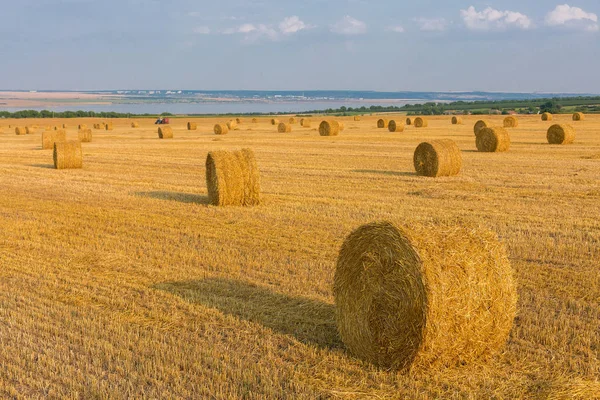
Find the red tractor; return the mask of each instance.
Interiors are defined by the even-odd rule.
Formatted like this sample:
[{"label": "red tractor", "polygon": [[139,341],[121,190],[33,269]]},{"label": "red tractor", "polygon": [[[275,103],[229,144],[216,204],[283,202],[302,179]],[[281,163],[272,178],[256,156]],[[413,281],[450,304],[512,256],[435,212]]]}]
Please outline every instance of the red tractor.
[{"label": "red tractor", "polygon": [[170,119],[165,117],[165,118],[160,117],[156,120],[155,124],[170,124]]}]

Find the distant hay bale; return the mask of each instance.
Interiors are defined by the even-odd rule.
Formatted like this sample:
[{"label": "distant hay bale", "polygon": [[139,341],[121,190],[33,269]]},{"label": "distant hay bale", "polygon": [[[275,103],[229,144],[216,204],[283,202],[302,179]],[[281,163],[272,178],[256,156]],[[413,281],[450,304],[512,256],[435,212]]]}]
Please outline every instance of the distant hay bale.
[{"label": "distant hay bale", "polygon": [[353,119],[355,121],[360,121],[361,119],[361,117],[359,116],[354,116]]},{"label": "distant hay bale", "polygon": [[237,127],[237,122],[233,120],[231,120],[227,122],[227,126],[229,130],[235,130]]},{"label": "distant hay bale", "polygon": [[258,119],[256,118],[252,118],[252,123],[258,123]]},{"label": "distant hay bale", "polygon": [[113,124],[111,121],[109,124],[108,122],[105,126],[105,130],[109,131],[113,130]]},{"label": "distant hay bale", "polygon": [[26,127],[25,128],[26,134],[34,134],[35,132],[35,128],[33,127],[28,127],[30,126]]},{"label": "distant hay bale", "polygon": [[271,119],[271,124],[274,125],[278,125],[280,121],[277,119]]},{"label": "distant hay bale", "polygon": [[550,113],[547,112],[543,113],[541,117],[542,121],[552,121],[553,119],[553,115]]},{"label": "distant hay bale", "polygon": [[388,128],[389,132],[403,132],[405,127],[404,124],[400,123],[398,123],[394,120],[390,120],[388,124]]},{"label": "distant hay bale", "polygon": [[295,124],[297,123],[297,119],[294,117],[290,117],[289,120],[289,124]]},{"label": "distant hay bale", "polygon": [[575,112],[572,117],[573,121],[581,121],[585,120],[585,114],[581,112]]},{"label": "distant hay bale", "polygon": [[237,119],[235,120],[237,124],[241,124],[242,122],[243,121],[239,118],[235,118]]},{"label": "distant hay bale", "polygon": [[52,130],[47,130],[42,133],[42,149],[54,149],[54,142],[62,142],[66,141],[66,134],[65,130],[61,129],[56,131]]},{"label": "distant hay bale", "polygon": [[429,127],[428,126],[428,121],[426,118],[422,117],[419,117],[415,118],[413,123],[414,123],[415,128]]},{"label": "distant hay bale", "polygon": [[325,120],[320,123],[319,130],[320,136],[336,136],[339,134],[340,130],[340,126],[338,121],[332,120]]},{"label": "distant hay bale", "polygon": [[378,119],[377,124],[377,128],[383,129],[381,128],[387,128],[389,123],[390,122],[386,119]]},{"label": "distant hay bale", "polygon": [[100,124],[94,123],[93,125],[93,129],[100,129]]},{"label": "distant hay bale", "polygon": [[303,127],[307,128],[311,127],[311,123],[312,123],[310,119],[306,118],[302,118],[300,121],[300,125]]},{"label": "distant hay bale", "polygon": [[340,121],[338,121],[339,129],[340,133],[341,132],[345,130],[345,126],[344,122]]},{"label": "distant hay bale", "polygon": [[575,138],[575,131],[573,127],[569,125],[565,124],[555,124],[548,129],[547,135],[547,139],[549,144],[570,144],[574,142]]},{"label": "distant hay bale", "polygon": [[413,125],[413,119],[409,117],[407,117],[406,120],[406,125],[411,126],[409,125]]},{"label": "distant hay bale", "polygon": [[453,125],[462,125],[463,123],[463,118],[459,116],[453,116],[451,121]]},{"label": "distant hay bale", "polygon": [[16,127],[15,130],[16,135],[26,135],[27,133],[27,131],[25,127]]},{"label": "distant hay bale", "polygon": [[376,222],[359,227],[347,237],[340,250],[334,277],[333,290],[337,314],[337,324],[340,337],[350,352],[362,359],[387,369],[407,371],[412,369],[417,371],[440,367],[451,367],[488,359],[502,349],[508,338],[516,314],[517,296],[514,274],[505,249],[495,233],[478,227],[408,223],[404,220],[402,225],[390,222]]},{"label": "distant hay bale", "polygon": [[453,140],[447,139],[421,143],[415,150],[413,159],[415,169],[418,175],[430,177],[449,176],[458,175],[462,167],[462,157],[461,152],[457,145]]},{"label": "distant hay bale", "polygon": [[210,203],[216,206],[251,206],[260,204],[260,173],[258,169],[253,151],[249,149],[243,149],[240,151],[217,151],[209,152],[206,161],[206,181]]},{"label": "distant hay bale", "polygon": [[132,128],[137,128],[139,127],[139,123],[137,122],[132,122],[131,125]]},{"label": "distant hay bale", "polygon": [[514,116],[507,116],[504,120],[503,124],[505,128],[515,128],[519,126],[519,122],[517,118]]},{"label": "distant hay bale", "polygon": [[197,123],[189,122],[187,124],[187,130],[197,130]]},{"label": "distant hay bale", "polygon": [[79,141],[84,142],[92,142],[92,130],[90,129],[83,129],[78,131],[78,135]]},{"label": "distant hay bale", "polygon": [[158,135],[160,139],[168,139],[173,138],[173,131],[171,127],[169,126],[162,126],[158,128]]},{"label": "distant hay bale", "polygon": [[480,130],[476,137],[476,146],[479,152],[504,152],[509,150],[511,142],[509,133],[502,127],[487,127]]},{"label": "distant hay bale", "polygon": [[214,133],[218,135],[222,135],[227,134],[229,130],[227,125],[225,124],[215,124],[214,127]]},{"label": "distant hay bale", "polygon": [[281,133],[288,133],[292,131],[292,127],[291,124],[287,124],[283,122],[280,122],[278,126],[278,132]]},{"label": "distant hay bale", "polygon": [[492,124],[487,120],[479,120],[475,123],[474,127],[474,131],[475,135],[477,135],[481,129],[492,126]]},{"label": "distant hay bale", "polygon": [[53,156],[55,169],[71,169],[82,168],[82,149],[80,141],[66,141],[64,142],[55,142]]},{"label": "distant hay bale", "polygon": [[87,125],[85,124],[79,124],[78,127],[79,130],[83,129],[87,129]]},{"label": "distant hay bale", "polygon": [[67,128],[67,124],[62,124],[62,129],[66,129]]}]

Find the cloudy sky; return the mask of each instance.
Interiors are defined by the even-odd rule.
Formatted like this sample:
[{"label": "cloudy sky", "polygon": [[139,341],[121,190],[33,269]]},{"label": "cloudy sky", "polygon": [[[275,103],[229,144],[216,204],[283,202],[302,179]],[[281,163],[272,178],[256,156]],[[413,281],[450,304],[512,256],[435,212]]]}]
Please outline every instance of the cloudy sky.
[{"label": "cloudy sky", "polygon": [[578,0],[567,4],[545,0],[518,1],[424,0],[184,0],[0,0],[0,89],[38,90],[49,89],[89,90],[106,89],[245,89],[284,90],[339,89],[393,91],[522,91],[600,93],[600,2],[596,0]]}]

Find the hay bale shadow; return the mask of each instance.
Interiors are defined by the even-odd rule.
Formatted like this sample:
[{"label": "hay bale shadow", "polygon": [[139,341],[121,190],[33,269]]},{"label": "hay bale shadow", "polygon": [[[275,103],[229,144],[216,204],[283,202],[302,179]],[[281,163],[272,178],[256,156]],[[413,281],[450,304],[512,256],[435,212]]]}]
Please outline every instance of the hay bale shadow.
[{"label": "hay bale shadow", "polygon": [[52,164],[29,164],[28,166],[37,168],[54,169],[55,169],[54,165]]},{"label": "hay bale shadow", "polygon": [[159,283],[153,287],[176,295],[191,303],[218,309],[223,313],[248,321],[260,324],[282,334],[292,336],[301,342],[314,345],[326,349],[344,348],[339,337],[335,320],[335,309],[334,305],[300,297],[294,297],[274,292],[267,288],[245,282],[229,279],[211,278],[203,280]]},{"label": "hay bale shadow", "polygon": [[376,174],[390,176],[417,176],[416,172],[405,172],[395,171],[375,170],[353,170],[352,172],[356,173],[369,174]]},{"label": "hay bale shadow", "polygon": [[209,205],[209,200],[208,196],[204,195],[200,195],[185,193],[176,192],[160,191],[151,191],[149,192],[135,192],[134,195],[138,197],[148,197],[161,200],[181,202],[181,203]]}]

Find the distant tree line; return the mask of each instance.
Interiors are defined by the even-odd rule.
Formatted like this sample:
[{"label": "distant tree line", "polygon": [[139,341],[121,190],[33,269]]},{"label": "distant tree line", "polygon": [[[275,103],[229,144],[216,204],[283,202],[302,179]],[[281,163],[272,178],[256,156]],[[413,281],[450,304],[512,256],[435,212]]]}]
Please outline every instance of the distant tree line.
[{"label": "distant tree line", "polygon": [[[99,118],[113,118],[142,117],[153,117],[157,114],[135,114],[111,112],[78,111],[73,111],[55,112],[47,110],[38,111],[36,110],[22,110],[17,112],[0,111],[0,118],[14,118],[18,119],[23,118],[86,118],[90,117]],[[173,114],[164,112],[160,116],[172,116]]]}]

